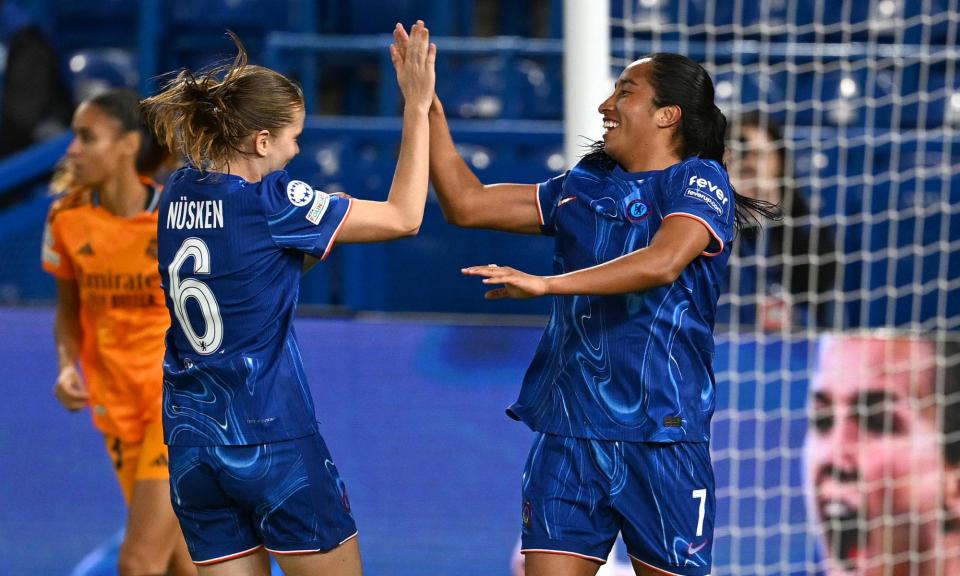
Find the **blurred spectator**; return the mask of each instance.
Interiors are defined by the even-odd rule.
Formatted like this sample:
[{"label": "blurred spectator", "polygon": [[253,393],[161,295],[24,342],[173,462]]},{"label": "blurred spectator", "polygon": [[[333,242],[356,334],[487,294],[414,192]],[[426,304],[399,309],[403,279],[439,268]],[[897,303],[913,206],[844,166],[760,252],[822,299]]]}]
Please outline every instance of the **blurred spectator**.
[{"label": "blurred spectator", "polygon": [[28,14],[12,2],[0,0],[0,43],[7,47],[7,55],[0,106],[0,157],[7,156],[64,130],[69,126],[73,109],[71,97],[63,77],[61,65],[53,46],[38,25],[32,21]]},{"label": "blurred spectator", "polygon": [[757,324],[766,330],[777,330],[794,326],[829,326],[834,324],[832,300],[830,293],[837,283],[837,259],[833,230],[817,225],[809,203],[791,184],[792,178],[781,127],[773,118],[750,112],[732,123],[731,136],[739,141],[731,143],[728,161],[731,179],[738,193],[779,205],[784,217],[781,222],[763,222],[763,231],[756,227],[743,230],[734,245],[734,258],[731,263],[731,292],[740,296],[742,304],[732,307],[739,315],[739,323]]}]

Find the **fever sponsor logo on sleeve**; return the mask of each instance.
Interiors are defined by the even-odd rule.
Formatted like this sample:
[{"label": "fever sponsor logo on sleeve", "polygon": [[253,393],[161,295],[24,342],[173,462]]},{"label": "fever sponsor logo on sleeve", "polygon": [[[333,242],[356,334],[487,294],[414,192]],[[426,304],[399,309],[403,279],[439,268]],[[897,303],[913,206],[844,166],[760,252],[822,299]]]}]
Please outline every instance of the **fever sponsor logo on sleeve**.
[{"label": "fever sponsor logo on sleeve", "polygon": [[291,180],[287,185],[286,190],[289,201],[295,206],[300,207],[307,205],[314,197],[314,191],[310,185],[302,181],[296,180]]},{"label": "fever sponsor logo on sleeve", "polygon": [[708,205],[713,210],[718,214],[722,214],[722,209],[718,203],[715,200],[699,190],[691,189],[687,189],[685,192],[685,196],[697,199]]},{"label": "fever sponsor logo on sleeve", "polygon": [[723,214],[723,206],[727,204],[729,200],[723,189],[704,178],[696,176],[691,176],[687,184],[687,188],[685,192],[685,196],[698,199],[706,204],[719,214]]},{"label": "fever sponsor logo on sleeve", "polygon": [[315,225],[318,225],[323,216],[329,205],[329,195],[321,191],[316,191],[316,196],[313,204],[306,216],[306,219]]}]

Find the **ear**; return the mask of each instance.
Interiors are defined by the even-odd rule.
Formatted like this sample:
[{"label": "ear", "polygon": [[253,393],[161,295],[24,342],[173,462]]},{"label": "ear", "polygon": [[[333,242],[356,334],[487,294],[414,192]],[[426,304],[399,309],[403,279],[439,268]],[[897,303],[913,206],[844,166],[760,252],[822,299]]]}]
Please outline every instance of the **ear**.
[{"label": "ear", "polygon": [[679,106],[675,105],[669,105],[657,109],[656,114],[656,120],[659,128],[668,128],[678,124],[682,116],[682,112]]},{"label": "ear", "polygon": [[257,155],[261,157],[266,157],[270,142],[270,132],[267,130],[262,130],[254,134],[254,150]]},{"label": "ear", "polygon": [[123,154],[131,157],[136,158],[139,152],[142,139],[142,137],[139,131],[134,130],[121,135],[120,142]]}]

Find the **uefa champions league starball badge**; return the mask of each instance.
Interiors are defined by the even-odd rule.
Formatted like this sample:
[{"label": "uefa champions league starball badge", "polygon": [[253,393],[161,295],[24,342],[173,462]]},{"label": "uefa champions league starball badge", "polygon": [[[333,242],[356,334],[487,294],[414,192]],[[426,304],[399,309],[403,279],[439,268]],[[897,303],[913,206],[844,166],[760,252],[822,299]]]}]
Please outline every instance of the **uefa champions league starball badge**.
[{"label": "uefa champions league starball badge", "polygon": [[293,180],[288,183],[286,190],[289,201],[295,206],[300,207],[304,206],[310,203],[314,195],[314,191],[310,185],[302,181],[297,180]]}]

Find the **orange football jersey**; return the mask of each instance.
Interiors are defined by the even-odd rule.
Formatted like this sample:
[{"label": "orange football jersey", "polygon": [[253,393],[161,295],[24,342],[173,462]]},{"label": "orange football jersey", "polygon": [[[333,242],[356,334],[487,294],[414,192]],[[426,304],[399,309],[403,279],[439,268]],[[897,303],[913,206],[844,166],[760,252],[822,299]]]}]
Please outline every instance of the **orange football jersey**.
[{"label": "orange football jersey", "polygon": [[169,315],[165,306],[156,257],[158,187],[154,187],[150,202],[144,211],[130,218],[119,217],[100,206],[95,195],[87,191],[72,191],[54,203],[48,216],[42,251],[43,268],[58,278],[76,281],[79,289],[81,337],[80,365],[90,397],[93,421],[100,430],[129,442],[141,442],[146,424],[160,416],[165,331],[169,326]]}]

